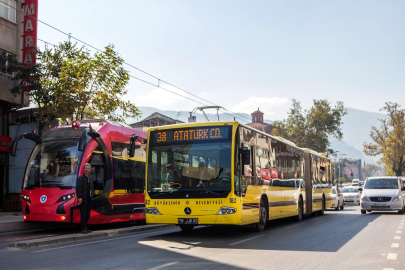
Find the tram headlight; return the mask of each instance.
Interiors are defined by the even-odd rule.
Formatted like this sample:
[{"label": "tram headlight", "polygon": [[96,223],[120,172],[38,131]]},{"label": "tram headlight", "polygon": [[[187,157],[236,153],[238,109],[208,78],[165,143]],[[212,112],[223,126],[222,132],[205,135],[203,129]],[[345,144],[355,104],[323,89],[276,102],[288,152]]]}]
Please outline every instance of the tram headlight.
[{"label": "tram headlight", "polygon": [[29,196],[22,194],[21,195],[23,200],[31,203]]},{"label": "tram headlight", "polygon": [[67,201],[73,198],[74,196],[75,198],[75,194],[73,193],[71,194],[61,196],[57,202],[56,203]]},{"label": "tram headlight", "polygon": [[232,214],[236,213],[237,209],[236,208],[226,207],[221,207],[217,213],[217,215],[221,215]]},{"label": "tram headlight", "polygon": [[147,208],[145,209],[145,213],[148,214],[161,215],[161,214],[157,208],[153,207],[149,208]]}]

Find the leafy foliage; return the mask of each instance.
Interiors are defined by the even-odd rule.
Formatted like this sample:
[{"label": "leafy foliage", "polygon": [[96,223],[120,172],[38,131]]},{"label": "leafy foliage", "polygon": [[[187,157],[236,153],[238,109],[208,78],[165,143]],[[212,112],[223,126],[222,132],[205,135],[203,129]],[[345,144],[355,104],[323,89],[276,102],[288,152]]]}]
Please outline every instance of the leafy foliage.
[{"label": "leafy foliage", "polygon": [[363,152],[367,155],[374,156],[381,154],[383,155],[382,159],[382,163],[386,165],[390,171],[394,172],[396,176],[400,176],[403,174],[405,167],[405,110],[400,108],[401,106],[396,103],[387,102],[385,106],[379,111],[386,111],[388,116],[386,119],[378,119],[381,123],[380,129],[373,126],[371,129],[370,136],[373,142],[369,143],[363,143],[364,148]]},{"label": "leafy foliage", "polygon": [[332,136],[340,140],[343,138],[343,134],[341,130],[341,118],[347,113],[342,102],[338,102],[333,109],[327,100],[313,100],[314,104],[309,110],[303,110],[299,101],[293,99],[293,104],[288,114],[288,117],[282,121],[277,121],[273,123],[274,127],[272,134],[273,135],[282,137],[291,141],[303,148],[309,148],[318,152],[325,153],[333,153],[333,149],[327,149],[330,145],[329,136]]},{"label": "leafy foliage", "polygon": [[[67,41],[52,48],[47,48],[43,51],[37,50],[33,52],[37,54],[37,64],[26,66],[19,62],[14,56],[10,56],[8,60],[10,70],[16,73],[14,80],[19,80],[19,85],[9,91],[13,92],[28,91],[32,101],[39,109],[38,121],[43,124],[55,118],[60,118],[62,122],[66,123],[76,120],[99,118],[104,118],[125,123],[125,117],[136,117],[140,115],[139,109],[132,102],[123,100],[123,96],[127,93],[126,86],[129,80],[129,72],[122,67],[124,60],[114,50],[114,46],[110,45],[104,48],[104,51],[91,55],[90,51],[83,47],[79,48],[76,44]],[[115,112],[120,109],[120,113]]]}]

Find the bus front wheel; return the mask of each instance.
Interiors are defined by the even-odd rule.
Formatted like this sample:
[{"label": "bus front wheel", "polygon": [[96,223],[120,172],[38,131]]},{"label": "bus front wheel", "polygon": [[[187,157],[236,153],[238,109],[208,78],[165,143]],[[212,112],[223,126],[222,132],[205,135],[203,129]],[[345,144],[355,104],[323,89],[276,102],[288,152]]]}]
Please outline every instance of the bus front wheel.
[{"label": "bus front wheel", "polygon": [[298,213],[296,217],[296,221],[299,222],[302,220],[303,216],[303,202],[301,197],[300,196],[298,203]]},{"label": "bus front wheel", "polygon": [[181,230],[185,232],[189,232],[193,230],[194,226],[195,225],[180,225]]},{"label": "bus front wheel", "polygon": [[259,217],[259,221],[256,225],[255,227],[255,231],[259,232],[263,231],[267,222],[267,209],[265,204],[263,200],[260,201]]},{"label": "bus front wheel", "polygon": [[325,199],[326,198],[322,197],[322,208],[319,212],[318,210],[318,215],[324,215],[325,209]]}]

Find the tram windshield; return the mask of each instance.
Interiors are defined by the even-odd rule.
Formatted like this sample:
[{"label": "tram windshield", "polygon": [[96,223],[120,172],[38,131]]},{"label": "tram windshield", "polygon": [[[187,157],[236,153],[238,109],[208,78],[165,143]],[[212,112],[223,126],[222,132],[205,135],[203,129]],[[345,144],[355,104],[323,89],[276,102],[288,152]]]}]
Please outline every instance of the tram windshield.
[{"label": "tram windshield", "polygon": [[71,188],[75,186],[75,182],[83,153],[82,151],[78,151],[78,144],[84,128],[78,129],[64,129],[54,130],[47,133],[42,137],[42,143],[36,145],[28,162],[24,178],[23,189],[32,189],[36,187],[50,187]]},{"label": "tram windshield", "polygon": [[[199,140],[198,137],[193,140],[189,139],[191,135],[182,140],[183,135],[191,130],[180,130],[182,135],[176,138],[176,131],[171,130],[163,132],[151,132],[150,144],[149,145],[147,186],[148,193],[151,198],[215,198],[226,197],[231,190],[232,185],[231,180],[231,152],[232,148],[231,137],[231,127],[222,127],[214,132],[210,133],[211,128],[205,128],[208,132],[206,138]],[[198,128],[191,129],[198,134]]]}]

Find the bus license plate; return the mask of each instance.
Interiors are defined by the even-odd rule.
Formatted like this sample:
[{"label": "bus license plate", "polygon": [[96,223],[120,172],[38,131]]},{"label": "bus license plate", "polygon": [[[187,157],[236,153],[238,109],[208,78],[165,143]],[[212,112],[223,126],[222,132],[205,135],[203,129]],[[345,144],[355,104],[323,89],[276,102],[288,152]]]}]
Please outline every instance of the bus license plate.
[{"label": "bus license plate", "polygon": [[182,225],[183,224],[198,224],[198,218],[178,218],[178,224]]}]

